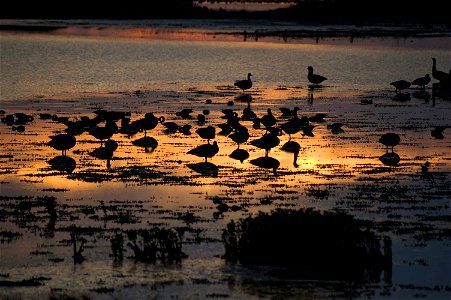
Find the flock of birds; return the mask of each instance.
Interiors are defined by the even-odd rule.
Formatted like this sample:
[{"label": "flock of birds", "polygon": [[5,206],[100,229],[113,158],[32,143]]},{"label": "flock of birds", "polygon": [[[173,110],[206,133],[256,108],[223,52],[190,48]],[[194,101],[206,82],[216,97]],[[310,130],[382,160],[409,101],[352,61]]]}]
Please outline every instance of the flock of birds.
[{"label": "flock of birds", "polygon": [[[63,153],[49,163],[57,168],[75,168],[75,160],[67,158],[66,151],[76,146],[76,136],[86,132],[100,141],[101,146],[90,153],[94,157],[107,160],[108,167],[118,144],[111,138],[118,133],[131,137],[140,132],[144,132],[144,137],[133,141],[132,144],[152,151],[158,146],[158,142],[155,138],[147,136],[147,132],[154,129],[160,124],[165,127],[165,133],[176,133],[191,134],[191,125],[180,126],[175,122],[167,122],[163,116],[159,117],[150,112],[145,114],[143,118],[132,121],[130,113],[113,111],[97,110],[94,119],[84,115],[74,122],[67,117],[61,117],[44,113],[39,114],[40,119],[49,119],[66,125],[65,133],[51,136],[48,145]],[[240,145],[247,142],[250,137],[248,128],[240,123],[244,121],[251,121],[253,129],[263,129],[264,133],[261,137],[248,142],[253,146],[265,150],[265,155],[250,161],[254,165],[276,171],[280,164],[278,160],[268,156],[269,151],[280,144],[279,136],[284,133],[289,135],[289,139],[280,149],[294,155],[293,165],[297,167],[297,159],[301,146],[295,141],[291,140],[291,136],[301,131],[303,136],[313,137],[314,123],[325,122],[326,114],[319,113],[313,116],[298,116],[299,108],[280,108],[281,115],[277,119],[273,114],[272,109],[268,107],[266,115],[258,117],[249,105],[244,109],[241,117],[231,109],[222,109],[224,123],[216,125],[220,130],[217,135],[226,136],[237,144],[237,148],[230,154],[231,158],[243,161],[249,158],[249,154],[246,150],[240,149]],[[217,141],[210,142],[216,138],[216,127],[211,126],[197,128],[194,132],[207,142],[192,149],[186,153],[206,159],[202,164],[208,165],[208,159],[216,155],[220,151]],[[399,157],[393,150],[400,142],[399,134],[392,133],[385,133],[378,141],[387,147],[386,154],[381,157],[381,161],[388,165],[396,165],[399,161]],[[34,120],[33,116],[22,113],[16,113],[2,117],[2,121],[18,132],[25,132],[25,125]],[[450,75],[436,69],[436,59],[433,58],[432,76],[443,84],[451,83]],[[313,72],[313,67],[309,66],[307,78],[312,84],[318,85],[328,79]],[[252,87],[251,73],[248,73],[247,79],[236,81],[234,85],[244,92]],[[444,138],[443,132],[446,126],[437,126],[430,135],[440,140]],[[426,76],[417,79],[412,82],[424,88],[432,79],[427,73]],[[182,109],[175,116],[185,119],[194,119],[191,115],[193,109]],[[326,126],[335,134],[343,132],[343,123],[333,123]],[[398,91],[410,86],[411,82],[400,81],[391,83]],[[197,123],[203,125],[210,112],[207,109],[197,116]],[[0,115],[5,115],[5,111],[0,111]],[[116,124],[120,121],[120,127]],[[387,150],[391,147],[392,152]]]}]

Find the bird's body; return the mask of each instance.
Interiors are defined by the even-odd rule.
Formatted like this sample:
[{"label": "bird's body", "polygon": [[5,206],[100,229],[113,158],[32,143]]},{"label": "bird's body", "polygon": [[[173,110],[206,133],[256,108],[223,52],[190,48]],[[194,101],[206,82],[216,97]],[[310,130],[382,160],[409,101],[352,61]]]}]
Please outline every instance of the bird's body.
[{"label": "bird's body", "polygon": [[383,135],[382,135],[379,141],[381,143],[387,147],[387,151],[388,151],[388,147],[392,147],[392,153],[394,147],[399,144],[400,140],[400,138],[398,134],[392,133],[387,133]]},{"label": "bird's body", "polygon": [[436,64],[436,58],[432,58],[433,62],[432,71],[432,77],[437,80],[441,82],[439,83],[446,84],[450,84],[451,82],[451,77],[450,73],[446,73],[437,69]]},{"label": "bird's body", "polygon": [[198,146],[195,148],[187,152],[187,154],[191,154],[199,157],[203,157],[205,158],[205,162],[207,162],[207,158],[211,158],[219,152],[219,148],[217,142],[215,141],[214,140],[213,144],[205,144]]},{"label": "bird's body", "polygon": [[269,133],[264,135],[260,138],[255,140],[253,140],[250,142],[253,146],[266,150],[266,156],[267,156],[270,149],[279,145],[280,141],[277,135],[275,134]]},{"label": "bird's body", "polygon": [[195,131],[201,138],[206,139],[209,143],[210,139],[214,139],[215,137],[216,132],[215,127],[211,126],[206,127],[200,128],[199,128]]},{"label": "bird's body", "polygon": [[397,80],[399,81],[394,81],[389,84],[395,87],[395,92],[400,92],[401,90],[409,88],[411,85],[412,84],[408,81],[404,80]]},{"label": "bird's body", "polygon": [[261,117],[260,120],[261,124],[262,124],[267,128],[275,125],[277,121],[275,117],[273,116],[272,111],[269,107],[267,110],[267,114]]},{"label": "bird's body", "polygon": [[250,135],[249,134],[248,132],[246,127],[243,127],[247,130],[240,130],[233,133],[228,136],[230,138],[236,143],[239,145],[239,144],[244,143],[248,140]]},{"label": "bird's body", "polygon": [[341,123],[333,123],[328,125],[327,124],[327,128],[331,130],[332,132],[332,133],[336,134],[340,133],[344,131],[342,128],[342,126],[345,124]]},{"label": "bird's body", "polygon": [[238,80],[233,84],[242,90],[244,94],[244,90],[250,89],[251,88],[253,84],[251,78],[252,74],[250,73],[248,73],[248,78],[244,80]]},{"label": "bird's body", "polygon": [[71,134],[59,134],[54,136],[50,136],[51,140],[48,144],[52,147],[57,150],[61,150],[63,155],[65,155],[66,151],[74,147],[76,143],[76,138]]},{"label": "bird's body", "polygon": [[423,90],[424,89],[426,85],[430,83],[431,79],[430,75],[428,74],[427,74],[423,77],[418,78],[413,81],[412,80],[412,85],[420,86]]},{"label": "bird's body", "polygon": [[309,66],[308,68],[307,66],[308,72],[308,76],[307,74],[308,81],[316,85],[317,85],[321,83],[326,80],[327,80],[327,78],[323,76],[316,74],[313,73],[313,67]]},{"label": "bird's body", "polygon": [[445,126],[436,126],[431,132],[431,136],[437,139],[444,139],[444,137],[443,133],[446,128]]}]

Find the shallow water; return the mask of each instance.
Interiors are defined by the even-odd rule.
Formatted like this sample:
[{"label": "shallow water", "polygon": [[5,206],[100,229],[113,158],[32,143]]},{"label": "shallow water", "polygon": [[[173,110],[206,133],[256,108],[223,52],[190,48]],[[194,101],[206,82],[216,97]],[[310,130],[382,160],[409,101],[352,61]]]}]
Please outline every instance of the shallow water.
[{"label": "shallow water", "polygon": [[[20,234],[9,241],[4,234],[0,250],[0,280],[18,280],[41,276],[48,277],[43,286],[0,289],[1,296],[32,298],[67,295],[100,298],[178,298],[191,299],[220,298],[245,299],[278,297],[287,298],[408,298],[423,296],[435,299],[449,297],[449,215],[451,155],[446,128],[444,140],[434,139],[430,133],[434,126],[450,124],[450,100],[431,91],[409,90],[411,100],[399,101],[388,82],[402,78],[411,80],[431,71],[431,57],[436,57],[442,70],[450,68],[449,50],[414,46],[418,42],[372,46],[350,44],[239,42],[184,41],[39,34],[6,34],[1,37],[2,90],[1,107],[6,113],[25,112],[35,117],[22,134],[0,123],[1,183],[1,230]],[[219,236],[228,221],[259,211],[269,211],[278,207],[295,208],[342,209],[358,217],[376,222],[375,231],[393,238],[393,281],[358,285],[345,282],[286,280],[268,275],[267,270],[227,264],[220,257],[224,250]],[[280,137],[281,143],[268,154],[281,162],[277,173],[251,165],[248,160],[264,156],[264,151],[245,143],[239,147],[250,152],[250,158],[242,163],[229,157],[237,145],[225,136],[215,136],[221,151],[210,160],[217,168],[217,175],[199,173],[189,166],[204,161],[185,152],[205,142],[193,131],[198,128],[223,123],[221,109],[231,108],[240,114],[248,104],[236,100],[240,92],[229,85],[250,71],[255,75],[250,107],[260,117],[270,107],[281,123],[279,107],[301,107],[300,116],[327,113],[326,123],[315,123],[314,137],[295,135],[291,138],[302,145],[297,167],[293,165],[293,155],[279,149],[290,138],[285,134]],[[150,111],[171,121],[193,126],[191,135],[165,133],[162,124],[147,134],[158,140],[158,146],[152,153],[132,144],[143,132],[130,137],[119,133],[114,136],[119,145],[108,168],[106,162],[88,154],[100,146],[100,142],[86,132],[77,137],[77,145],[67,152],[76,162],[76,168],[69,174],[51,168],[47,161],[61,153],[47,145],[50,135],[62,132],[64,125],[55,121],[39,119],[38,113],[47,112],[75,120],[83,116],[93,117],[96,108],[131,112],[132,121]],[[136,228],[149,228],[153,223],[169,227],[186,227],[183,250],[190,256],[179,265],[143,264],[126,257],[121,265],[113,262],[109,241],[115,231]],[[385,166],[379,159],[386,149],[376,141],[384,132],[397,132],[402,142],[394,149],[401,159],[397,167]],[[87,260],[78,266],[73,264],[69,230],[72,225],[87,229],[82,235],[87,241],[84,253]],[[306,77],[307,64],[330,79],[322,88],[309,89]],[[192,108],[194,117],[204,109],[211,110],[205,125],[175,116],[181,108]],[[57,217],[53,222],[46,207],[36,203],[36,196],[55,196]],[[213,202],[216,196],[239,209],[220,213]],[[345,123],[344,132],[333,135],[326,125],[335,122]],[[256,130],[249,121],[241,123],[250,129],[251,141],[261,136],[265,130]],[[432,162],[429,174],[421,174],[421,165],[426,161]],[[189,212],[197,218],[189,223],[182,217]],[[364,106],[360,100],[370,100],[374,103]],[[31,209],[18,205],[29,201]]]}]

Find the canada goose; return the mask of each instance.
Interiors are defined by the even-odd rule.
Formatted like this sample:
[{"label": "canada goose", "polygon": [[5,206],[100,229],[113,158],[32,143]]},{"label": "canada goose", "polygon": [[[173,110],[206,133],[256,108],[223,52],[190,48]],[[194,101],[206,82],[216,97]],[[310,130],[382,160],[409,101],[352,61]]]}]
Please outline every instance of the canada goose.
[{"label": "canada goose", "polygon": [[411,85],[411,83],[405,80],[400,80],[392,82],[389,84],[395,87],[395,92],[397,93],[404,89],[406,89],[410,87]]},{"label": "canada goose", "polygon": [[432,71],[432,77],[437,80],[441,82],[439,83],[444,83],[449,84],[451,81],[451,77],[449,73],[446,73],[442,71],[437,70],[436,65],[436,58],[432,58],[433,62]]},{"label": "canada goose", "polygon": [[272,133],[268,133],[257,139],[250,142],[253,146],[257,147],[266,151],[266,156],[268,156],[268,152],[270,149],[279,145],[280,141],[277,135]]},{"label": "canada goose", "polygon": [[62,151],[62,155],[65,156],[68,149],[70,149],[75,146],[76,142],[76,138],[71,134],[59,134],[55,136],[50,136],[51,140],[48,144],[52,147],[57,150],[61,150]]},{"label": "canada goose", "polygon": [[309,81],[310,82],[316,85],[317,85],[321,83],[326,80],[327,80],[327,78],[323,76],[316,74],[313,73],[313,68],[312,66],[308,66],[307,68],[308,72],[308,76],[307,77]]},{"label": "canada goose", "polygon": [[423,77],[418,78],[413,81],[412,80],[412,85],[416,85],[421,87],[420,88],[424,89],[427,84],[431,81],[431,78],[429,74],[427,74]]},{"label": "canada goose", "polygon": [[248,79],[246,80],[238,80],[233,84],[236,86],[241,89],[244,94],[244,90],[250,89],[252,86],[251,76],[254,76],[250,73],[248,73]]},{"label": "canada goose", "polygon": [[431,136],[437,139],[444,139],[444,137],[443,133],[446,128],[445,126],[436,126],[431,132]]},{"label": "canada goose", "polygon": [[386,133],[385,135],[384,133],[378,141],[387,147],[387,153],[388,151],[388,147],[391,147],[393,153],[393,148],[400,143],[400,138],[398,134],[392,133]]},{"label": "canada goose", "polygon": [[205,158],[205,162],[207,162],[207,158],[211,158],[219,152],[219,148],[217,142],[215,141],[214,140],[213,144],[203,144],[187,152],[187,154],[191,154],[199,157],[203,157]]},{"label": "canada goose", "polygon": [[269,107],[267,110],[267,114],[261,117],[260,120],[261,124],[262,124],[267,128],[275,125],[277,121],[275,117],[273,116],[272,111]]},{"label": "canada goose", "polygon": [[200,128],[198,128],[195,132],[202,138],[207,140],[209,144],[210,139],[214,139],[215,137],[216,132],[215,127],[211,126],[206,127]]}]

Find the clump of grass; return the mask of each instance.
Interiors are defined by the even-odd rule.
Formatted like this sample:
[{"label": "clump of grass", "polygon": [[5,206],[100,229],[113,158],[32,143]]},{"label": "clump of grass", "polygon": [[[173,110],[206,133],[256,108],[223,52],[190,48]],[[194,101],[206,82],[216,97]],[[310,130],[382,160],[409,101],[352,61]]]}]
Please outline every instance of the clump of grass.
[{"label": "clump of grass", "polygon": [[179,234],[175,230],[156,227],[154,227],[148,230],[134,230],[128,231],[128,237],[130,241],[127,245],[133,250],[135,259],[142,262],[154,263],[158,260],[165,262],[179,262],[181,259],[186,257],[186,254],[182,252],[182,240]]},{"label": "clump of grass", "polygon": [[380,239],[368,229],[369,223],[354,219],[352,216],[343,213],[327,212],[322,213],[311,209],[291,210],[277,209],[270,214],[261,212],[257,215],[242,219],[237,222],[231,221],[223,232],[222,237],[225,248],[224,258],[233,262],[239,262],[246,265],[269,265],[282,267],[288,270],[288,274],[311,279],[325,279],[371,281],[379,281],[382,270],[387,281],[391,281],[391,241],[385,237],[382,247]]}]

